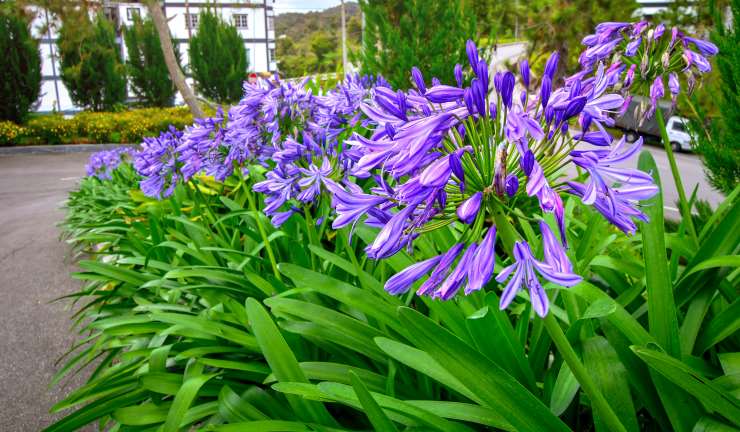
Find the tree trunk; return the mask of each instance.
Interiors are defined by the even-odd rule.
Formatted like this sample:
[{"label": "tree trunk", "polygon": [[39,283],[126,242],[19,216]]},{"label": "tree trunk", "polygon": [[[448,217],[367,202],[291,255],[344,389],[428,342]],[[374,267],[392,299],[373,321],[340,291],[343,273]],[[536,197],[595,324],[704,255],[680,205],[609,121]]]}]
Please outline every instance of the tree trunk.
[{"label": "tree trunk", "polygon": [[203,118],[205,115],[200,106],[192,90],[187,83],[185,77],[176,60],[169,30],[168,24],[158,0],[144,0],[147,6],[155,26],[159,34],[160,44],[163,51],[164,57],[171,79],[182,96],[185,102],[189,107],[192,114],[195,118]]}]

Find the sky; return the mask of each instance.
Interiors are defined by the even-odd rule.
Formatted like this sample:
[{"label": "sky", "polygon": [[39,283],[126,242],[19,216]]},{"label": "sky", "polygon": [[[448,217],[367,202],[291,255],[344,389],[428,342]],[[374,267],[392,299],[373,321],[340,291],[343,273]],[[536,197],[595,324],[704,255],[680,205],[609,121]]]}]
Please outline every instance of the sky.
[{"label": "sky", "polygon": [[278,14],[290,12],[294,12],[301,13],[313,11],[318,11],[333,7],[340,4],[340,0],[275,0],[274,7],[275,13]]}]

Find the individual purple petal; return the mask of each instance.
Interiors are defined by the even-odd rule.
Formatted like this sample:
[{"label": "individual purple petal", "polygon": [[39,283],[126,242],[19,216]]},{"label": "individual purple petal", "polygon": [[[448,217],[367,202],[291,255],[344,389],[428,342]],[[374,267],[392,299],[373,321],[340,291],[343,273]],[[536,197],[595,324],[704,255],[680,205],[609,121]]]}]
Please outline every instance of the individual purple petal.
[{"label": "individual purple petal", "polygon": [[419,180],[421,185],[429,187],[439,187],[443,186],[448,182],[451,172],[451,167],[449,161],[449,156],[445,156],[430,164],[420,175]]},{"label": "individual purple petal", "polygon": [[462,67],[459,63],[455,65],[454,70],[454,76],[458,87],[462,88],[463,84],[463,72]]},{"label": "individual purple petal", "polygon": [[719,51],[716,45],[708,41],[698,39],[687,36],[683,37],[684,43],[693,43],[699,51],[701,53],[705,56],[712,56],[716,55]]},{"label": "individual purple petal", "polygon": [[464,91],[462,88],[444,85],[438,85],[431,88],[425,93],[425,97],[432,103],[440,103],[453,102],[458,100],[463,97]]},{"label": "individual purple petal", "polygon": [[549,78],[551,81],[553,80],[558,67],[559,57],[559,53],[555,50],[548,59],[546,63],[544,72],[544,76]]},{"label": "individual purple petal", "polygon": [[476,68],[479,61],[479,55],[478,50],[475,44],[472,40],[468,40],[466,44],[466,50],[470,65],[474,72],[476,71]]},{"label": "individual purple petal", "polygon": [[473,242],[466,250],[455,268],[448,276],[437,290],[433,294],[433,298],[440,298],[443,300],[448,300],[453,297],[465,281],[470,269],[474,257],[477,250],[477,244]]},{"label": "individual purple petal", "polygon": [[540,98],[543,108],[547,107],[551,92],[551,87],[552,85],[551,80],[548,76],[543,77],[540,92]]},{"label": "individual purple petal", "polygon": [[442,256],[440,255],[414,264],[410,266],[388,279],[384,287],[386,291],[393,295],[397,295],[407,292],[410,286],[426,274],[440,262]]},{"label": "individual purple petal", "polygon": [[495,252],[496,230],[496,226],[491,226],[486,233],[482,241],[478,247],[474,258],[470,266],[467,278],[468,282],[464,292],[467,295],[482,288],[490,279],[493,273],[495,262]]},{"label": "individual purple petal", "polygon": [[525,59],[521,61],[519,66],[520,70],[520,74],[522,81],[523,87],[528,88],[530,84],[530,70],[528,61]]},{"label": "individual purple petal", "polygon": [[417,291],[417,295],[426,295],[432,293],[447,275],[453,262],[457,257],[464,246],[462,243],[458,243],[451,248],[444,254],[428,279],[421,285]]}]

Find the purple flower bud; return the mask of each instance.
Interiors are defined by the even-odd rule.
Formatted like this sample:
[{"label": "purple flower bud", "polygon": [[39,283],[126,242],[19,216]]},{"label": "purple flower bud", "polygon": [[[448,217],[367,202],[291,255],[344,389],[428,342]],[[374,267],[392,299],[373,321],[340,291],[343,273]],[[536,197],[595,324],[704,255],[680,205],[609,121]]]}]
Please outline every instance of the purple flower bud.
[{"label": "purple flower bud", "polygon": [[557,70],[559,59],[559,53],[555,50],[548,59],[545,66],[544,76],[549,78],[552,81]]},{"label": "purple flower bud", "polygon": [[458,217],[463,223],[468,224],[472,223],[477,215],[480,208],[482,197],[482,192],[477,192],[461,204],[458,208],[456,213]]},{"label": "purple flower bud", "polygon": [[628,70],[625,77],[623,85],[625,89],[628,89],[632,84],[633,83],[636,66],[636,64],[632,64]]},{"label": "purple flower bud", "polygon": [[515,83],[515,78],[512,73],[507,71],[504,75],[502,79],[501,90],[501,94],[502,100],[505,106],[510,109],[512,105],[513,91]]},{"label": "purple flower bud", "polygon": [[431,103],[440,103],[453,102],[458,100],[464,96],[464,91],[462,88],[444,85],[436,85],[426,91],[425,96]]},{"label": "purple flower bud", "polygon": [[552,83],[550,78],[546,76],[543,78],[540,92],[540,96],[541,102],[543,107],[546,108],[550,97]]},{"label": "purple flower bud", "polygon": [[657,100],[661,99],[664,95],[664,87],[662,77],[658,76],[654,81],[650,89],[650,97],[653,103],[653,104],[657,104]]},{"label": "purple flower bud", "polygon": [[523,84],[525,88],[528,88],[530,84],[530,70],[528,62],[526,59],[525,59],[520,62],[520,73],[522,81],[522,85]]},{"label": "purple flower bud", "polygon": [[458,87],[462,87],[463,85],[463,74],[462,67],[459,63],[455,65],[454,72],[455,79]]},{"label": "purple flower bud", "polygon": [[705,56],[712,56],[716,55],[719,51],[716,45],[708,41],[698,39],[686,36],[683,39],[685,44],[689,43],[693,43],[699,51],[699,52]]},{"label": "purple flower bud", "polygon": [[631,57],[635,55],[642,41],[642,37],[638,37],[627,44],[626,49],[625,47],[624,55],[628,57]]},{"label": "purple flower bud", "polygon": [[493,102],[492,101],[489,105],[489,115],[491,119],[495,119],[497,115],[497,108],[495,103]]},{"label": "purple flower bud", "polygon": [[506,193],[509,197],[513,197],[518,191],[519,185],[518,177],[514,174],[510,174],[506,179],[505,185]]},{"label": "purple flower bud", "polygon": [[574,80],[570,88],[569,93],[569,98],[574,98],[580,95],[581,91],[581,81],[579,80]]},{"label": "purple flower bud", "polygon": [[472,40],[468,40],[466,44],[466,50],[470,65],[474,72],[476,68],[479,61],[479,55],[478,50],[475,44]]},{"label": "purple flower bud", "polygon": [[521,165],[523,172],[524,170],[525,175],[530,176],[533,169],[535,160],[534,155],[531,150],[527,150],[523,157],[521,161]]},{"label": "purple flower bud", "polygon": [[503,78],[503,72],[497,72],[494,77],[494,87],[496,90],[496,92],[501,93],[501,89]]},{"label": "purple flower bud", "polygon": [[486,90],[486,94],[489,86],[489,72],[487,63],[483,59],[479,60],[476,72],[477,77],[479,78],[482,86],[482,89]]},{"label": "purple flower bud", "polygon": [[587,97],[583,96],[579,96],[569,101],[569,102],[566,108],[563,117],[565,118],[562,120],[566,120],[575,116],[579,114],[584,108],[587,101]]},{"label": "purple flower bud", "polygon": [[674,72],[673,72],[669,74],[669,79],[668,83],[671,94],[675,96],[679,94],[680,90],[680,85],[678,77],[676,73]]},{"label": "purple flower bud", "polygon": [[525,107],[527,95],[526,91],[522,91],[521,93],[520,91],[520,104]]},{"label": "purple flower bud", "polygon": [[653,35],[653,40],[658,40],[664,33],[665,29],[665,25],[661,23],[655,27],[655,29]]},{"label": "purple flower bud", "polygon": [[465,177],[463,168],[461,163],[460,156],[457,152],[453,152],[450,156],[449,164],[452,172],[457,178],[459,180],[461,193],[464,190],[464,185]]},{"label": "purple flower bud", "polygon": [[436,77],[433,77],[432,80],[432,84],[433,86],[437,86],[441,85],[441,81]]},{"label": "purple flower bud", "polygon": [[679,32],[678,28],[674,26],[672,29],[671,34],[671,40],[669,44],[669,50],[672,49],[676,42],[680,32]]},{"label": "purple flower bud", "polygon": [[464,91],[463,96],[463,100],[465,104],[466,108],[470,114],[474,114],[476,111],[475,107],[475,103],[473,99],[474,98],[472,89],[470,88],[465,88]]},{"label": "purple flower bud", "polygon": [[411,72],[416,86],[420,93],[423,94],[426,92],[426,86],[421,72],[417,67],[413,67]]},{"label": "purple flower bud", "polygon": [[485,116],[486,110],[486,105],[485,101],[486,93],[482,87],[482,83],[478,78],[474,78],[471,84],[471,88],[474,102],[477,110],[480,115]]}]

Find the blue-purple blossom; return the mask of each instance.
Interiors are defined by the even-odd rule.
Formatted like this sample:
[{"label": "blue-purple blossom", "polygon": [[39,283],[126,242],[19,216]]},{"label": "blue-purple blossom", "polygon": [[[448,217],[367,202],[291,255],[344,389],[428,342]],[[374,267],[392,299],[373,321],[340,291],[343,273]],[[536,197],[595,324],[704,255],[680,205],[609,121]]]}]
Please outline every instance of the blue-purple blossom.
[{"label": "blue-purple blossom", "polygon": [[105,150],[94,153],[90,156],[89,160],[86,166],[86,175],[101,180],[108,180],[112,179],[112,174],[118,167],[122,163],[135,157],[136,153],[134,149],[129,147],[123,147],[110,150]]},{"label": "blue-purple blossom", "polygon": [[[572,287],[583,279],[570,271],[559,271],[551,265],[538,260],[534,257],[528,244],[522,240],[514,245],[513,256],[514,262],[502,270],[496,278],[498,282],[502,283],[509,279],[500,298],[500,308],[504,309],[508,307],[523,286],[528,289],[531,303],[535,312],[541,317],[547,316],[549,308],[549,301],[546,293],[539,280],[537,274],[558,285],[565,287]],[[545,245],[545,247],[561,247],[557,242]]]},{"label": "blue-purple blossom", "polygon": [[468,224],[472,223],[477,215],[480,208],[482,197],[482,192],[478,191],[466,200],[458,207],[457,211],[457,215],[460,220],[464,223]]}]

